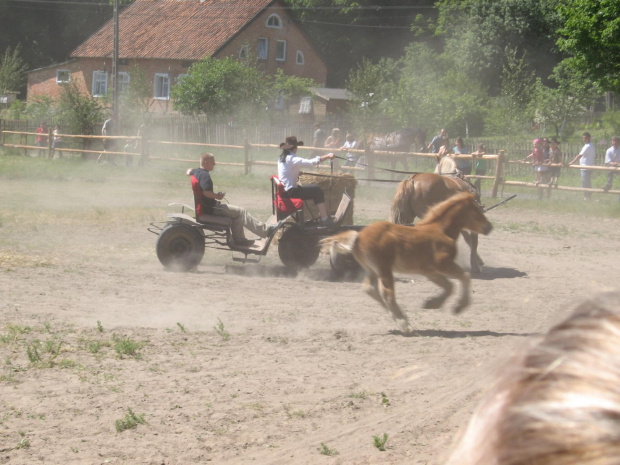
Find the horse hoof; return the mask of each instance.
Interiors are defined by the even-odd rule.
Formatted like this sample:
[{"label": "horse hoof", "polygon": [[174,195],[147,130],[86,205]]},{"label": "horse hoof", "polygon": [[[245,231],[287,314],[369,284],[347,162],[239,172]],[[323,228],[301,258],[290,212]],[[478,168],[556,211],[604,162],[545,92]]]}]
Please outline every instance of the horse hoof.
[{"label": "horse hoof", "polygon": [[441,302],[437,300],[433,299],[428,299],[430,300],[425,301],[423,305],[423,308],[426,309],[439,309],[441,306]]},{"label": "horse hoof", "polygon": [[463,312],[468,305],[459,305],[453,309],[453,314],[457,315]]}]

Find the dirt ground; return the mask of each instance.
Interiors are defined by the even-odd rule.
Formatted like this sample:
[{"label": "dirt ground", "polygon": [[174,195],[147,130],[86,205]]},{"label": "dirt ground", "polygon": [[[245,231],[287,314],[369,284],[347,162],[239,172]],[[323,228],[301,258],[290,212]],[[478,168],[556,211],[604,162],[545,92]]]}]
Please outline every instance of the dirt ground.
[{"label": "dirt ground", "polygon": [[[91,179],[59,178],[35,182],[24,177],[3,178],[0,184],[0,377],[0,464],[196,464],[205,462],[235,464],[442,464],[480,397],[511,354],[529,344],[570,312],[577,302],[597,292],[613,289],[620,276],[618,255],[620,219],[585,219],[569,214],[553,214],[506,205],[488,212],[496,230],[480,240],[480,253],[486,263],[483,274],[473,278],[472,306],[460,316],[452,316],[450,309],[422,310],[421,303],[438,290],[424,278],[401,276],[396,284],[397,297],[419,334],[409,337],[401,335],[389,315],[362,291],[359,282],[332,282],[327,258],[322,256],[314,267],[296,276],[284,275],[275,247],[259,265],[234,263],[229,252],[208,250],[196,273],[166,273],[155,256],[155,236],[145,229],[150,221],[164,220],[168,201],[189,201],[187,179],[158,186],[156,180],[114,182],[114,171]],[[269,214],[268,186],[264,191],[228,187],[228,199],[265,218]],[[390,195],[371,195],[360,191],[355,206],[356,219],[386,219]],[[381,438],[388,434],[384,452],[375,446],[373,437]]]}]

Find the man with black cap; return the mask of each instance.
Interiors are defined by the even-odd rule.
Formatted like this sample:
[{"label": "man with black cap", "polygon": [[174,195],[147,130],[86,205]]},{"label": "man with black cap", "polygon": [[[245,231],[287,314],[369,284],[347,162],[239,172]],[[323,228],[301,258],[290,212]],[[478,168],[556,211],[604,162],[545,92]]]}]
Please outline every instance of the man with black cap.
[{"label": "man with black cap", "polygon": [[329,153],[324,155],[318,155],[311,159],[302,158],[296,155],[298,146],[304,146],[303,141],[297,141],[296,136],[291,136],[286,138],[284,143],[279,144],[282,151],[278,161],[278,176],[284,187],[285,191],[283,195],[292,198],[299,198],[305,200],[313,200],[319,212],[321,224],[326,226],[333,225],[333,221],[328,215],[325,203],[324,193],[320,187],[315,184],[297,185],[299,174],[303,166],[308,166],[317,165],[323,161],[334,157],[333,153]]}]

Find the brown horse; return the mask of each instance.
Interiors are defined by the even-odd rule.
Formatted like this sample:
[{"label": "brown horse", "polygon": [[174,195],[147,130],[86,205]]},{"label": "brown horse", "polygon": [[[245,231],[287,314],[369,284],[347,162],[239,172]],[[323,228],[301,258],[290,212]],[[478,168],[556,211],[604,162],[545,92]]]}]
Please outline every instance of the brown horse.
[{"label": "brown horse", "polygon": [[[469,192],[475,195],[479,201],[479,192],[471,183],[456,176],[443,176],[432,173],[417,173],[399,183],[391,206],[390,221],[399,224],[411,224],[416,217],[422,218],[431,206],[443,201],[460,192]],[[480,273],[483,262],[477,252],[478,240],[478,234],[464,231],[463,236],[470,248],[470,262],[471,272],[475,274]]]},{"label": "brown horse", "polygon": [[353,254],[354,258],[366,271],[364,286],[367,293],[382,304],[390,313],[403,332],[410,333],[413,329],[395,300],[394,279],[393,272],[423,275],[442,288],[444,292],[424,302],[424,308],[440,308],[451,293],[453,286],[448,278],[458,279],[462,285],[461,297],[453,311],[458,314],[469,305],[470,276],[455,263],[457,237],[465,229],[486,235],[492,230],[492,226],[485,216],[474,195],[467,193],[459,193],[432,208],[422,220],[412,227],[384,221],[372,223],[360,231],[346,231],[322,240],[323,249],[329,249],[331,254]]}]

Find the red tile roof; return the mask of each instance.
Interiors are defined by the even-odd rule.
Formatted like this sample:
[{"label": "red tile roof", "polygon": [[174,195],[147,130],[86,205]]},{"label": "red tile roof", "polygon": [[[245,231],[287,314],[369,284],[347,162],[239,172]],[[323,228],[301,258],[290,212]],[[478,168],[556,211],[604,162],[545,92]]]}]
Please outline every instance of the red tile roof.
[{"label": "red tile roof", "polygon": [[[275,0],[137,0],[119,14],[119,58],[148,58],[190,60],[198,60],[206,56],[211,56],[246,25]],[[112,19],[71,53],[71,57],[111,57],[113,53],[113,24]]]}]

